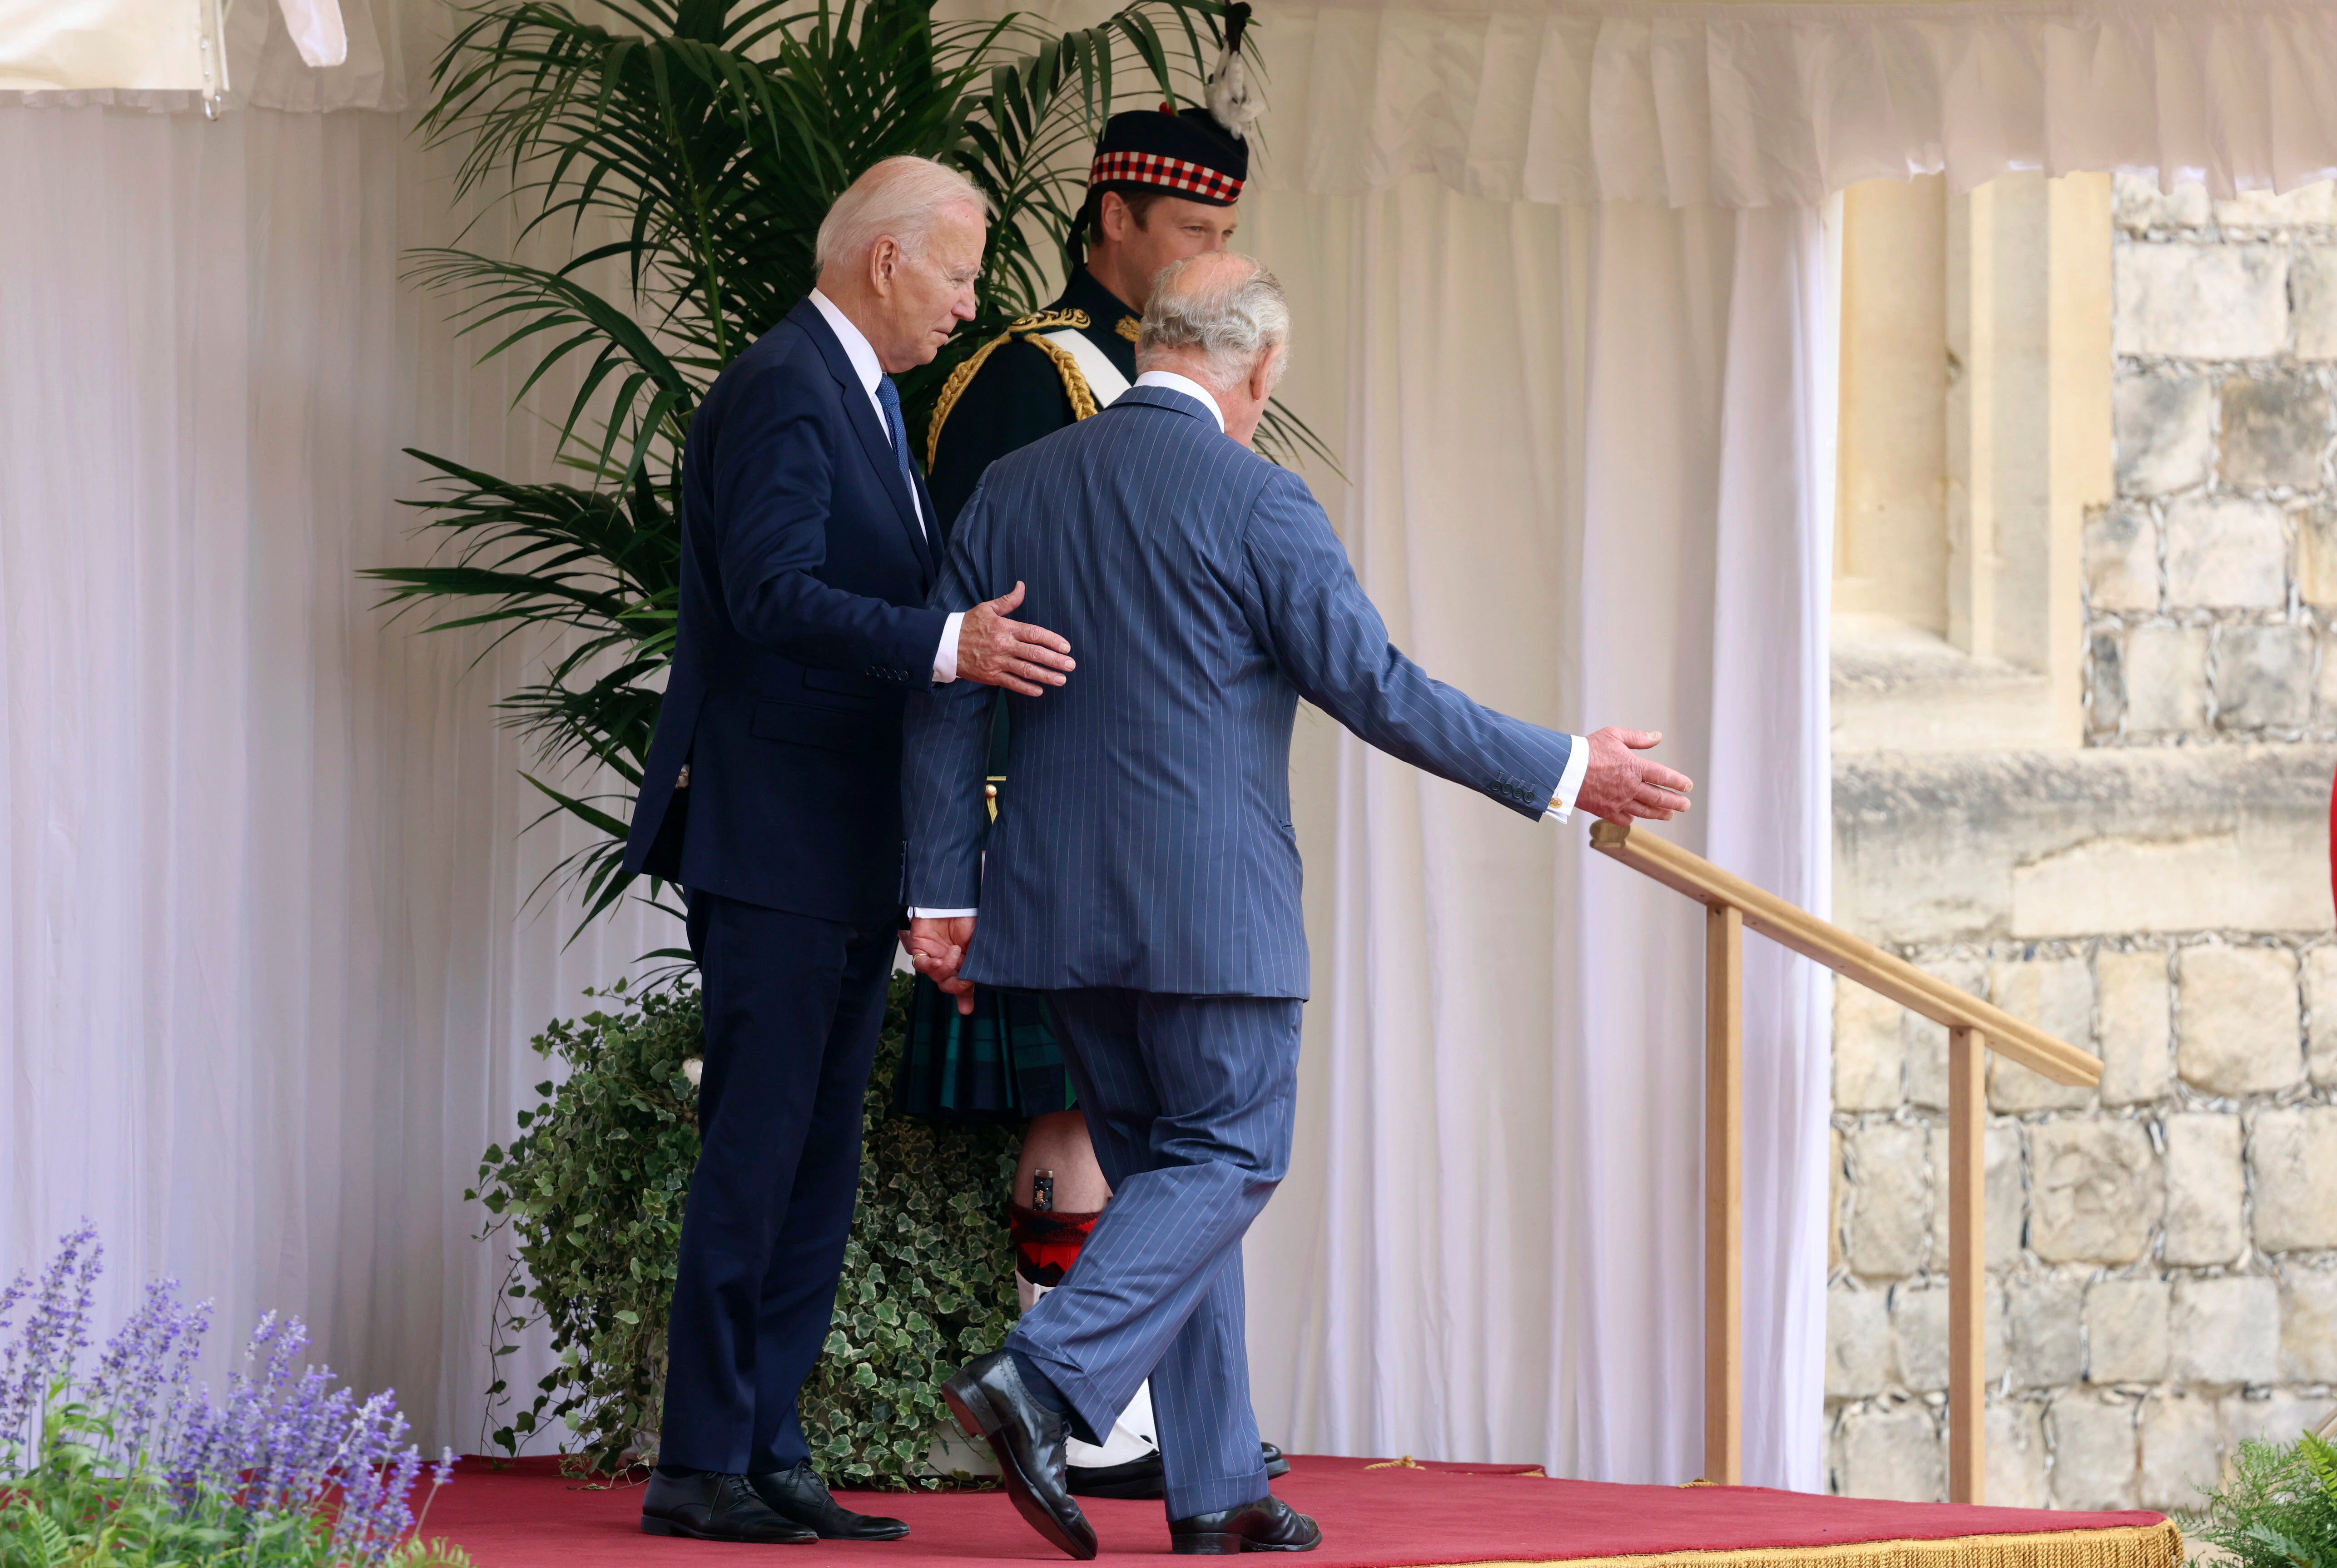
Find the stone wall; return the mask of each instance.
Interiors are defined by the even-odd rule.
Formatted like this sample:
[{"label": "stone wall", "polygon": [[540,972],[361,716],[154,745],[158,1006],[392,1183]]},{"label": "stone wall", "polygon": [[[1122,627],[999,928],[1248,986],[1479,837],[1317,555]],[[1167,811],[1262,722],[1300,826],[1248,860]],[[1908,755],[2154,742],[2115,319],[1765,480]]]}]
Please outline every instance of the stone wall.
[{"label": "stone wall", "polygon": [[2337,659],[2328,642],[2337,602],[2337,490],[2331,466],[2337,381],[2337,193],[2327,184],[2215,203],[2195,184],[2164,197],[2148,181],[2122,176],[2117,187],[2115,416],[2118,505],[2089,523],[2086,541],[2088,731],[2095,744],[2170,744],[2214,739],[2284,739],[2337,734]]},{"label": "stone wall", "polygon": [[[2088,743],[2084,750],[1837,754],[1836,919],[2106,1060],[2099,1090],[2072,1091],[1992,1061],[1987,1153],[1989,1501],[2067,1507],[2185,1507],[2242,1437],[2317,1425],[2337,1408],[2337,943],[2332,943],[2326,824],[2337,745],[2337,199],[2329,187],[2225,203],[2120,181],[2115,258],[2117,504],[2088,522],[2085,543]],[[1847,984],[1837,989],[1827,1401],[1830,1485],[1853,1495],[1943,1497],[1946,1376],[1944,1033]]]}]

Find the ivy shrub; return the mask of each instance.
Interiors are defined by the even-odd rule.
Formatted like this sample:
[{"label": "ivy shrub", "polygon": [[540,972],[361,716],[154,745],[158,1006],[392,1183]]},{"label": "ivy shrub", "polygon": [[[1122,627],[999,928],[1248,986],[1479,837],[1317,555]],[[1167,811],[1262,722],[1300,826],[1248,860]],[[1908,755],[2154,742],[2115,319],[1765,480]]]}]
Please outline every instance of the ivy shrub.
[{"label": "ivy shrub", "polygon": [[[516,1258],[502,1286],[492,1335],[498,1365],[533,1322],[546,1323],[559,1362],[523,1407],[500,1376],[487,1390],[491,1444],[511,1455],[555,1421],[564,1421],[581,1446],[568,1456],[576,1472],[614,1474],[654,1463],[668,1313],[689,1180],[698,1153],[694,1088],[683,1066],[704,1049],[699,993],[686,985],[630,993],[623,982],[594,995],[606,1004],[579,1020],[555,1022],[531,1043],[538,1053],[568,1064],[566,1080],[537,1084],[542,1104],[519,1113],[520,1135],[484,1154],[473,1198],[490,1211],[482,1239],[509,1229]],[[1015,1166],[1016,1129],[995,1125],[939,1126],[886,1114],[905,1033],[909,977],[895,975],[865,1106],[865,1150],[832,1331],[802,1394],[801,1415],[816,1465],[833,1484],[894,1490],[945,1484],[926,1460],[933,1438],[947,1418],[937,1384],[965,1359],[998,1348],[1017,1314],[1011,1251],[1002,1222]]]}]

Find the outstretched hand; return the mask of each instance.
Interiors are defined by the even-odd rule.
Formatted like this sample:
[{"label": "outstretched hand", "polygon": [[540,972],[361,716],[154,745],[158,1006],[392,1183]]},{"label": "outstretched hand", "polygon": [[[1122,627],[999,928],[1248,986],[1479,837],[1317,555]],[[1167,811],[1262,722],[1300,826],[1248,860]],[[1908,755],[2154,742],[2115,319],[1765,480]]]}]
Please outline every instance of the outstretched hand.
[{"label": "outstretched hand", "polygon": [[970,1015],[974,1007],[973,984],[958,976],[977,921],[973,916],[930,917],[912,917],[910,931],[904,935],[904,946],[916,972],[933,980],[941,990],[956,997],[958,1013]]},{"label": "outstretched hand", "polygon": [[1667,820],[1690,808],[1691,779],[1637,753],[1655,747],[1662,739],[1661,733],[1608,727],[1589,736],[1589,759],[1575,804],[1601,819],[1627,827],[1633,818]]},{"label": "outstretched hand", "polygon": [[1041,627],[1009,619],[1007,613],[1021,605],[1025,594],[1024,583],[1018,581],[1012,591],[967,611],[960,628],[956,672],[961,678],[1032,697],[1040,696],[1046,686],[1062,686],[1075,666],[1067,640]]}]

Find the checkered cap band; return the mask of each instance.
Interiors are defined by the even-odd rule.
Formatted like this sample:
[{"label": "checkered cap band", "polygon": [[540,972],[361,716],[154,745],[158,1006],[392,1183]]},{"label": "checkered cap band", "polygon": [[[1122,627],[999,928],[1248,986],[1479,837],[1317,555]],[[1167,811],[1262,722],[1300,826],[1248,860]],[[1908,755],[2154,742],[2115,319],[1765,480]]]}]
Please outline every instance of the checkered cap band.
[{"label": "checkered cap band", "polygon": [[1098,154],[1091,168],[1090,184],[1119,181],[1191,192],[1204,199],[1228,204],[1237,201],[1244,181],[1201,164],[1163,154],[1130,152],[1115,152]]}]

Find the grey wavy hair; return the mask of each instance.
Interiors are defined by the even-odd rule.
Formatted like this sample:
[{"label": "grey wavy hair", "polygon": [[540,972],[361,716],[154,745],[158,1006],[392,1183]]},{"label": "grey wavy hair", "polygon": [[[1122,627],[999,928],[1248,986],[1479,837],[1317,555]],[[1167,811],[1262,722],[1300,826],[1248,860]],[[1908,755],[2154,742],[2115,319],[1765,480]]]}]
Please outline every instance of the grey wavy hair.
[{"label": "grey wavy hair", "polygon": [[820,225],[816,240],[816,261],[819,270],[860,262],[878,240],[890,236],[910,255],[919,255],[938,211],[963,202],[987,216],[987,204],[978,188],[963,174],[930,159],[902,154],[882,160],[863,172],[832,205]]},{"label": "grey wavy hair", "polygon": [[[1166,350],[1199,348],[1208,371],[1201,378],[1216,390],[1230,390],[1246,381],[1261,356],[1289,344],[1291,319],[1285,294],[1274,274],[1252,258],[1227,251],[1194,256],[1166,268],[1157,276],[1142,318],[1136,358],[1139,370],[1153,368]],[[1274,371],[1277,382],[1289,357],[1285,352]]]}]

